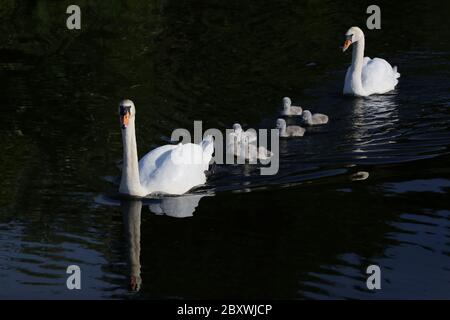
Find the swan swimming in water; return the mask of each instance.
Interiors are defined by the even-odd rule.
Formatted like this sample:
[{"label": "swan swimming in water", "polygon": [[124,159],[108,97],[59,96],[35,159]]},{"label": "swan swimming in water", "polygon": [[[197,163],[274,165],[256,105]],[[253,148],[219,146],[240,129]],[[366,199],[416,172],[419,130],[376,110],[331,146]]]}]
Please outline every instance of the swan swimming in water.
[{"label": "swan swimming in water", "polygon": [[199,144],[192,143],[173,145],[166,145],[156,148],[148,153],[138,162],[137,149],[135,131],[135,120],[136,110],[134,104],[131,100],[123,100],[119,105],[119,113],[121,126],[123,147],[123,164],[122,175],[119,190],[120,193],[138,197],[143,197],[152,193],[164,193],[178,195],[185,193],[194,187],[206,183],[205,171],[208,170],[210,161],[214,150],[213,140],[212,136],[208,136]]},{"label": "swan swimming in water", "polygon": [[298,115],[298,116],[302,114],[302,107],[298,106],[292,106],[292,103],[290,98],[288,97],[284,97],[282,101],[283,101],[283,109],[281,113],[284,116],[294,116]]},{"label": "swan swimming in water", "polygon": [[304,135],[305,131],[305,129],[299,126],[287,126],[285,120],[280,118],[281,119],[277,119],[276,123],[276,127],[279,131],[279,136],[282,137],[300,137]]},{"label": "swan swimming in water", "polygon": [[379,58],[372,59],[368,57],[364,57],[364,53],[365,39],[363,31],[357,27],[351,27],[345,34],[346,39],[342,51],[347,50],[349,46],[353,44],[352,59],[352,64],[347,70],[343,92],[345,95],[364,96],[368,96],[374,94],[383,94],[394,89],[398,82],[400,75],[397,71],[397,67],[392,67],[386,60]]},{"label": "swan swimming in water", "polygon": [[315,125],[319,125],[328,123],[329,119],[329,118],[327,115],[319,113],[312,114],[309,110],[304,110],[303,113],[302,118],[305,123],[306,124],[310,126]]},{"label": "swan swimming in water", "polygon": [[241,157],[248,160],[254,161],[258,159],[263,160],[267,160],[273,156],[273,153],[262,146],[256,147],[257,140],[257,136],[256,131],[252,130],[244,131],[239,123],[235,123],[233,126],[233,132],[229,133],[229,136],[227,140],[227,153],[233,154],[238,157]]},{"label": "swan swimming in water", "polygon": [[248,142],[253,142],[257,141],[257,136],[256,131],[249,131],[251,130],[244,131],[239,123],[234,123],[233,126],[234,133],[236,138],[240,141],[246,140]]}]

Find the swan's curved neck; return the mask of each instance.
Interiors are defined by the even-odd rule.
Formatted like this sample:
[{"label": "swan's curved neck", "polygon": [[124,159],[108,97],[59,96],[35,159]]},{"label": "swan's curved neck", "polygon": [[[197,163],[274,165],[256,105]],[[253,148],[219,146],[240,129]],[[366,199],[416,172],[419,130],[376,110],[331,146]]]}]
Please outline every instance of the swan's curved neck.
[{"label": "swan's curved neck", "polygon": [[352,73],[351,84],[353,89],[357,94],[364,95],[364,89],[362,85],[362,69],[363,65],[364,55],[365,40],[363,34],[360,39],[353,45],[352,54]]},{"label": "swan's curved neck", "polygon": [[139,174],[138,160],[136,139],[135,132],[135,126],[134,119],[130,119],[129,125],[126,129],[122,129],[123,157],[123,161],[122,174],[119,192],[125,194],[136,196],[145,196],[143,189],[140,183]]}]

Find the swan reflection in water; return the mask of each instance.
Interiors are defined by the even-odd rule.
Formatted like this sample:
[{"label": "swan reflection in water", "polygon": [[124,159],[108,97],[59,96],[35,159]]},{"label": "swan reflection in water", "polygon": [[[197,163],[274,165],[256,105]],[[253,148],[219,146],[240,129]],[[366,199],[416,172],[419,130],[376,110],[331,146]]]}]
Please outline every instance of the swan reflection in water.
[{"label": "swan reflection in water", "polygon": [[130,285],[130,290],[135,292],[139,291],[142,283],[141,275],[140,252],[140,235],[141,217],[142,201],[138,200],[131,200],[127,201],[122,201],[121,206],[126,239],[127,239],[128,259],[128,263],[130,279],[129,283]]},{"label": "swan reflection in water", "polygon": [[166,215],[171,217],[180,218],[192,217],[195,210],[198,205],[201,198],[208,194],[200,194],[198,195],[191,195],[168,197],[157,199],[145,199],[141,200],[133,199],[121,200],[120,205],[122,211],[125,235],[127,240],[128,272],[129,276],[129,288],[131,291],[138,292],[142,284],[140,259],[141,239],[141,214],[143,206],[148,206],[149,210],[158,215]]},{"label": "swan reflection in water", "polygon": [[167,197],[151,202],[148,206],[151,212],[157,215],[166,215],[171,217],[180,218],[192,217],[195,210],[199,203],[200,199],[207,195],[203,194],[196,195],[190,195]]},{"label": "swan reflection in water", "polygon": [[399,121],[398,107],[395,94],[388,94],[386,95],[379,95],[362,98],[354,98],[352,108],[352,115],[348,120],[352,122],[349,127],[351,131],[348,141],[351,141],[353,151],[356,155],[355,159],[363,159],[367,158],[366,152],[371,149],[388,147],[391,143],[395,143],[395,129],[397,128]]},{"label": "swan reflection in water", "polygon": [[378,134],[382,133],[396,125],[399,121],[398,106],[395,94],[387,94],[385,95],[379,95],[363,98],[357,98],[353,99],[352,108],[353,112],[351,119],[353,127],[355,131],[355,139],[371,137],[371,133],[375,130]]}]

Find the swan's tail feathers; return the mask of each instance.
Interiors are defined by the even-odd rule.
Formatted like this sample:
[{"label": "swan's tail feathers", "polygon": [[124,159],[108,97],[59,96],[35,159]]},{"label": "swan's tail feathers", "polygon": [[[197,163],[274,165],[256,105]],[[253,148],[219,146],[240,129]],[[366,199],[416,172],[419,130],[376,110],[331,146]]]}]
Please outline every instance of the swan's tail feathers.
[{"label": "swan's tail feathers", "polygon": [[400,77],[401,75],[402,74],[398,73],[397,68],[397,66],[394,66],[393,69],[394,75],[396,79]]},{"label": "swan's tail feathers", "polygon": [[211,162],[213,151],[214,153],[214,140],[212,135],[209,135],[205,137],[201,143],[201,146],[203,150],[203,163],[206,164],[206,171],[208,168],[210,160]]}]

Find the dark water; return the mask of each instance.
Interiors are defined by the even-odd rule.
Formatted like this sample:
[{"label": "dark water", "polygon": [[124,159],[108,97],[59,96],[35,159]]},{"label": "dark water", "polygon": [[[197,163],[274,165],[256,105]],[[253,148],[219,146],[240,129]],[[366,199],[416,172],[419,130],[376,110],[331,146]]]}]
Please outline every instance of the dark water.
[{"label": "dark water", "polygon": [[[0,1],[0,86],[2,94],[0,178],[0,298],[367,298],[450,298],[450,154],[450,62],[449,33],[446,23],[450,5],[444,1],[378,2],[382,10],[382,30],[366,31],[366,55],[382,57],[398,67],[402,76],[398,88],[389,94],[360,99],[341,96],[345,70],[352,58],[338,49],[349,25],[365,26],[367,2],[298,1],[126,1],[78,2],[82,9],[82,31],[70,31],[65,28],[66,1],[12,1]],[[330,125],[308,130],[304,138],[280,142],[280,170],[276,176],[260,176],[258,166],[213,166],[207,185],[184,197],[127,201],[117,197],[117,186],[109,181],[118,176],[122,148],[117,116],[117,101],[130,96],[138,106],[137,134],[139,155],[166,142],[174,128],[192,128],[194,120],[202,120],[204,127],[227,128],[237,121],[254,128],[273,127],[282,96],[331,116]],[[66,268],[73,263],[82,269],[82,291],[71,291],[66,289]],[[366,288],[366,267],[372,264],[381,266],[382,290],[370,291]],[[130,280],[142,278],[139,293],[129,291]]]}]

